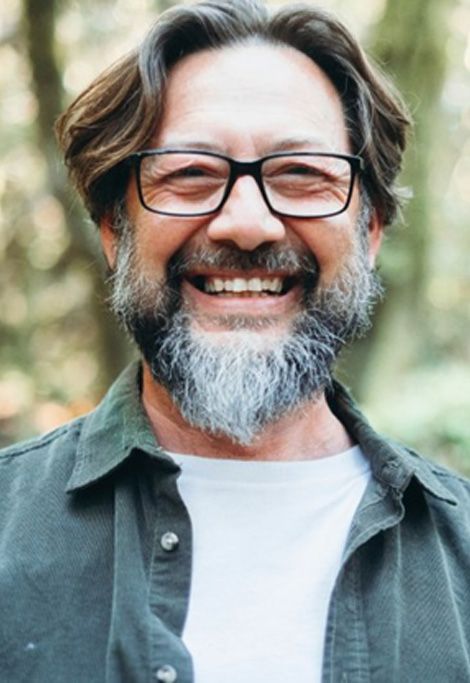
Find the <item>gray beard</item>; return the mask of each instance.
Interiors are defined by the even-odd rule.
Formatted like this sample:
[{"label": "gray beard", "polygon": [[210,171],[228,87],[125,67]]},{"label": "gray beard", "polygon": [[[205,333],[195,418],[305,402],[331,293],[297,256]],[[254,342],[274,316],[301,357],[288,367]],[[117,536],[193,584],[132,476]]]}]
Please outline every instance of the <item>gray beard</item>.
[{"label": "gray beard", "polygon": [[[135,340],[150,368],[155,381],[165,387],[185,420],[191,425],[211,435],[222,435],[241,445],[249,445],[270,424],[319,397],[332,382],[331,369],[342,346],[364,333],[369,328],[371,308],[381,293],[381,286],[368,265],[367,251],[369,211],[365,208],[358,219],[356,248],[331,287],[325,288],[318,283],[319,273],[317,262],[311,253],[300,254],[292,249],[264,245],[249,253],[222,246],[185,253],[184,249],[173,257],[168,267],[168,275],[163,283],[147,276],[137,259],[132,227],[124,216],[119,219],[120,238],[116,268],[110,279],[112,289],[110,306]],[[181,277],[196,265],[204,267],[220,267],[241,270],[259,268],[268,272],[289,269],[301,272],[304,294],[302,311],[295,316],[290,331],[269,341],[269,329],[276,321],[245,316],[227,316],[216,320],[228,330],[220,341],[219,334],[194,330],[194,314],[186,310],[180,294]]]}]

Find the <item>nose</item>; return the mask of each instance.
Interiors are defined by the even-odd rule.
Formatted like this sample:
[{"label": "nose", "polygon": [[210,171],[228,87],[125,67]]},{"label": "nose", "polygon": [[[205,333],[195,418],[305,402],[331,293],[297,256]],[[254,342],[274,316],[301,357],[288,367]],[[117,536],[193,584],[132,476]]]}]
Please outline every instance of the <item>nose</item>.
[{"label": "nose", "polygon": [[229,242],[236,245],[240,249],[246,251],[252,251],[262,244],[280,241],[285,237],[285,228],[281,220],[269,210],[254,179],[248,176],[242,176],[236,181],[226,202],[221,210],[211,219],[207,231],[210,240]]}]

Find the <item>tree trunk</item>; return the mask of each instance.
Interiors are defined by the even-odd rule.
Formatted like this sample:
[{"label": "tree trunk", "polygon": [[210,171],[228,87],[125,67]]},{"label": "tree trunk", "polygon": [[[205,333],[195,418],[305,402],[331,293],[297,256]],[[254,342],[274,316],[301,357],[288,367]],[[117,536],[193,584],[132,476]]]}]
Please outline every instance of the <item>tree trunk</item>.
[{"label": "tree trunk", "polygon": [[447,17],[454,0],[388,0],[384,14],[374,33],[372,51],[388,73],[392,74],[396,84],[408,103],[415,121],[415,128],[405,160],[405,169],[401,180],[403,185],[412,187],[413,197],[405,211],[406,229],[398,229],[385,245],[381,268],[387,291],[386,299],[378,309],[372,333],[354,349],[347,360],[343,371],[347,379],[353,378],[353,390],[362,398],[371,401],[379,398],[386,386],[397,381],[400,373],[422,360],[428,351],[426,288],[428,272],[428,256],[433,237],[433,192],[430,186],[430,169],[437,147],[434,133],[439,117],[439,100],[446,73],[446,55]]},{"label": "tree trunk", "polygon": [[108,385],[124,365],[128,355],[128,349],[122,332],[118,331],[114,320],[103,304],[106,294],[102,277],[96,268],[89,268],[90,262],[96,260],[96,242],[86,225],[85,215],[69,188],[58,153],[53,128],[55,120],[63,108],[64,95],[60,71],[54,51],[55,42],[54,37],[57,6],[56,0],[23,0],[23,16],[28,48],[28,54],[32,72],[33,87],[38,103],[37,134],[38,146],[47,161],[48,182],[51,193],[62,205],[70,236],[70,245],[50,275],[54,278],[59,278],[69,267],[76,266],[86,269],[92,281],[92,293],[89,308],[96,323],[97,346],[94,351],[98,358],[98,364],[100,368],[99,393]]}]

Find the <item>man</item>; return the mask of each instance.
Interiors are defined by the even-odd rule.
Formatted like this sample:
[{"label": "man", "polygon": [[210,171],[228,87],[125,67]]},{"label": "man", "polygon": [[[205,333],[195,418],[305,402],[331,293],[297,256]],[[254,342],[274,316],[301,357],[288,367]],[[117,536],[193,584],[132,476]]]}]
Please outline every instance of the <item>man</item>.
[{"label": "man", "polygon": [[112,283],[111,305],[141,350],[142,363],[128,368],[94,412],[44,437],[5,451],[2,457],[0,555],[2,680],[45,682],[279,683],[283,681],[470,681],[470,612],[466,595],[470,565],[468,483],[373,432],[343,388],[331,379],[331,367],[341,347],[367,328],[371,306],[381,291],[373,271],[384,228],[394,220],[399,202],[395,183],[405,142],[407,113],[386,80],[373,68],[347,30],[332,17],[312,7],[288,7],[271,16],[258,0],[216,0],[174,9],[160,18],[139,48],[100,76],[71,106],[58,123],[58,134],[73,179],[99,229]]}]

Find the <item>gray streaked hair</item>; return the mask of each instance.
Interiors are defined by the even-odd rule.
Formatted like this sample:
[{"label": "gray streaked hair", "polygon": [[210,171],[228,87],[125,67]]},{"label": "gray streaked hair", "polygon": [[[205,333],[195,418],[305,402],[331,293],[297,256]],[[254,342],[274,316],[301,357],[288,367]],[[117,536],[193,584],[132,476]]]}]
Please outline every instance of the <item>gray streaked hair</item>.
[{"label": "gray streaked hair", "polygon": [[73,102],[57,122],[57,134],[71,176],[93,220],[98,223],[123,198],[129,179],[129,167],[124,161],[128,155],[148,146],[163,109],[166,82],[173,66],[184,57],[206,49],[215,49],[255,41],[293,47],[312,59],[332,81],[341,99],[353,153],[361,155],[366,163],[361,177],[362,185],[384,225],[392,223],[399,209],[401,194],[395,185],[406,143],[406,134],[410,121],[406,108],[394,87],[366,55],[348,29],[331,14],[311,5],[291,5],[270,13],[261,0],[206,0],[196,4],[178,6],[162,14],[136,49],[105,71]]}]

